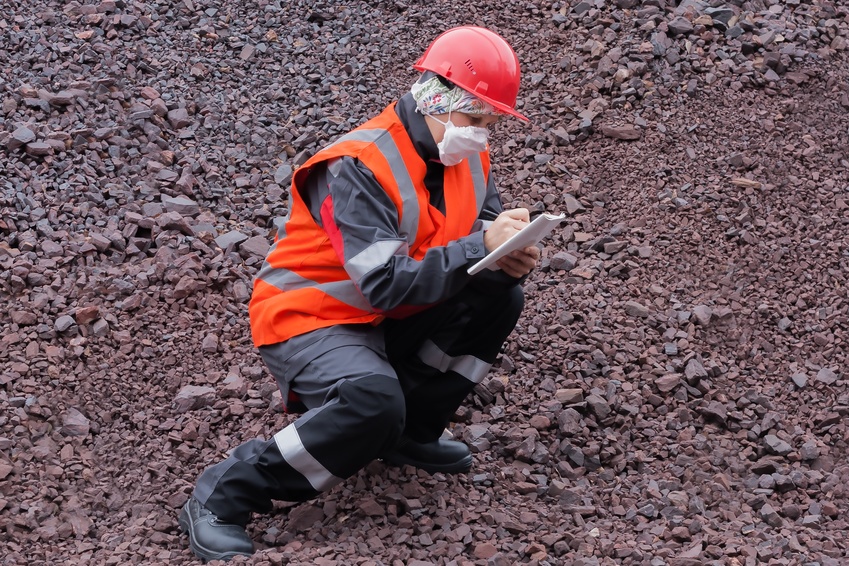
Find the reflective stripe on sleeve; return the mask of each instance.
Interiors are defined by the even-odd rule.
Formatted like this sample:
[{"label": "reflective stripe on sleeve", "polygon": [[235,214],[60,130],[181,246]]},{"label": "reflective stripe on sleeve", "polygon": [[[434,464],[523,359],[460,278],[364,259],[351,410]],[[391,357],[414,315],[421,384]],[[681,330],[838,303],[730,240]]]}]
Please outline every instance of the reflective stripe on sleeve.
[{"label": "reflective stripe on sleeve", "polygon": [[400,240],[383,240],[375,242],[359,253],[345,263],[345,269],[354,281],[359,281],[365,275],[374,269],[387,263],[395,254],[400,253],[407,254],[408,245],[406,241]]},{"label": "reflective stripe on sleeve", "polygon": [[452,371],[460,375],[470,381],[477,384],[481,382],[490,370],[491,364],[471,355],[451,356],[444,352],[431,340],[427,340],[422,346],[418,353],[419,358],[426,364],[442,372]]},{"label": "reflective stripe on sleeve", "polygon": [[274,435],[274,439],[280,452],[287,463],[304,476],[313,488],[319,491],[325,491],[344,480],[332,474],[308,452],[302,442],[294,424],[290,424]]}]

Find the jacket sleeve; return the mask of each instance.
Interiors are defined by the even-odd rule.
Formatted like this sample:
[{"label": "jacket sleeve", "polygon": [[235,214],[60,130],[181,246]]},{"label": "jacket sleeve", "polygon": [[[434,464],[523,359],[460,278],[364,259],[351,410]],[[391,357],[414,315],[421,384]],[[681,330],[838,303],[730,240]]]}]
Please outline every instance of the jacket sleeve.
[{"label": "jacket sleeve", "polygon": [[[443,246],[429,249],[420,261],[409,257],[407,240],[400,230],[396,208],[370,171],[353,158],[342,157],[311,173],[304,189],[312,214],[328,236],[344,268],[373,308],[390,316],[397,310],[403,312],[404,307],[419,307],[437,303],[456,294],[473,278],[465,271],[486,254],[483,242],[483,221],[479,222],[471,233]],[[500,208],[500,203],[488,203],[491,213]]]},{"label": "jacket sleeve", "polygon": [[[503,204],[494,179],[494,175],[490,173],[488,180],[487,193],[478,220],[473,227],[473,230],[486,230],[492,222],[503,210]],[[483,292],[492,291],[501,291],[505,288],[524,282],[527,275],[518,280],[500,270],[490,270],[486,269],[472,277],[470,284]]]}]

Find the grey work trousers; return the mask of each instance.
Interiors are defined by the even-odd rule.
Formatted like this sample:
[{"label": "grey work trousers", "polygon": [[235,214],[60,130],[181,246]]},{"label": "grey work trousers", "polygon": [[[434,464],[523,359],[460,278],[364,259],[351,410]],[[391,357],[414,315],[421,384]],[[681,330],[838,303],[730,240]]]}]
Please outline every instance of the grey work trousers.
[{"label": "grey work trousers", "polygon": [[455,297],[408,318],[384,321],[378,325],[345,325],[322,329],[259,350],[286,399],[289,389],[298,395],[308,411],[268,440],[252,439],[235,448],[227,459],[204,470],[193,492],[200,502],[224,521],[245,525],[253,512],[268,513],[274,500],[305,501],[343,481],[396,445],[402,434],[418,442],[436,441],[471,389],[485,377],[521,314],[524,298],[519,285],[493,293],[482,293],[468,288]]}]

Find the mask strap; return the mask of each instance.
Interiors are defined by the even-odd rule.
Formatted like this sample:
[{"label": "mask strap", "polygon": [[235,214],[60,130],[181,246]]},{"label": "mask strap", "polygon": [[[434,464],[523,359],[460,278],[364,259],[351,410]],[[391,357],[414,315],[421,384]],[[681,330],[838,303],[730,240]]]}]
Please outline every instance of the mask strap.
[{"label": "mask strap", "polygon": [[443,122],[435,117],[433,114],[426,114],[431,118],[440,124],[447,129],[449,122],[453,127],[453,123],[451,121],[451,115],[452,111],[453,101],[450,101],[448,109],[448,116],[445,122]]}]

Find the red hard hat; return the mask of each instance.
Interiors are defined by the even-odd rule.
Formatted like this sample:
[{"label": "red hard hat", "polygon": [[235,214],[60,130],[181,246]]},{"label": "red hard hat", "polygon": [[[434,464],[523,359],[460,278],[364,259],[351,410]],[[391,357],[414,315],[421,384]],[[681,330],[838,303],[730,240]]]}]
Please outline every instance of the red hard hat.
[{"label": "red hard hat", "polygon": [[463,26],[450,29],[444,32],[433,41],[413,67],[420,71],[431,71],[441,76],[493,106],[500,111],[528,121],[526,117],[514,110],[520,83],[520,71],[518,58],[512,48],[502,37],[485,28],[470,26]]}]

